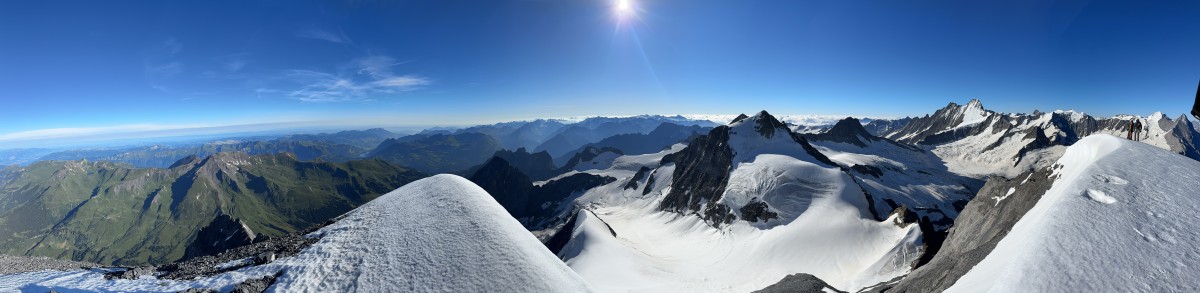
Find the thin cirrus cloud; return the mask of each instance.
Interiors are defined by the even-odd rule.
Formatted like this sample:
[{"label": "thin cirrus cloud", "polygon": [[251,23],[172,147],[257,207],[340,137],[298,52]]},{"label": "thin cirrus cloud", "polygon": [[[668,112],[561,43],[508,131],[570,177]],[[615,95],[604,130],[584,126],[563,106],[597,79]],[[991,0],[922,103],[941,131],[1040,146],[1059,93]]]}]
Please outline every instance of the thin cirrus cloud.
[{"label": "thin cirrus cloud", "polygon": [[413,74],[397,74],[393,71],[393,67],[404,63],[387,56],[370,56],[354,60],[348,65],[354,72],[342,73],[333,73],[311,70],[289,70],[284,72],[282,80],[299,87],[291,90],[283,90],[288,97],[304,102],[329,102],[368,101],[379,95],[392,94],[415,90],[433,83],[431,79]]},{"label": "thin cirrus cloud", "polygon": [[170,91],[166,84],[170,83],[175,77],[183,73],[184,68],[184,64],[176,59],[176,55],[183,49],[183,44],[174,38],[169,38],[143,51],[143,69],[146,80],[150,87],[166,92]]},{"label": "thin cirrus cloud", "polygon": [[321,29],[307,29],[297,31],[293,34],[297,37],[324,41],[341,44],[350,44],[354,43],[343,33],[339,32],[336,33]]}]

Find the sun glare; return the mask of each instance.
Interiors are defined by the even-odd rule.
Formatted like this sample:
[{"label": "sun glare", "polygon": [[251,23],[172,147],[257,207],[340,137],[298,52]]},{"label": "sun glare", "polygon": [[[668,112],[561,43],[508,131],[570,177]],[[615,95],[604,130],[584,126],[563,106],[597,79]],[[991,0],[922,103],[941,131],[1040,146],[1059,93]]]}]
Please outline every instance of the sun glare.
[{"label": "sun glare", "polygon": [[634,12],[634,6],[631,0],[616,0],[616,10],[618,15],[625,16],[632,15]]}]

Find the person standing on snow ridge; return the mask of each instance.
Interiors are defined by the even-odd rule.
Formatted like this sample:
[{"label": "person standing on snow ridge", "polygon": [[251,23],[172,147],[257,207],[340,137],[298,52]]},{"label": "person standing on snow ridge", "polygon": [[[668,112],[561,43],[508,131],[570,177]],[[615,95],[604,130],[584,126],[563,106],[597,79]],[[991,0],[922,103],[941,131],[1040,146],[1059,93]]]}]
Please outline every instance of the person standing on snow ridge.
[{"label": "person standing on snow ridge", "polygon": [[1142,140],[1142,136],[1141,136],[1143,129],[1143,125],[1140,120],[1135,120],[1134,125],[1134,140],[1138,141]]},{"label": "person standing on snow ridge", "polygon": [[1136,119],[1135,121],[1130,123],[1127,127],[1127,139],[1132,140],[1133,138],[1133,128],[1134,130]]}]

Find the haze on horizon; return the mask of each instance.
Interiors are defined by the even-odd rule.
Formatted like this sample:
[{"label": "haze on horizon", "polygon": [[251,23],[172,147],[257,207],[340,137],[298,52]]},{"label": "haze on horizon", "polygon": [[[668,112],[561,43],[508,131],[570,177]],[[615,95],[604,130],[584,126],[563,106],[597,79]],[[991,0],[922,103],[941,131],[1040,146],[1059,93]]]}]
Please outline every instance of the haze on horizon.
[{"label": "haze on horizon", "polygon": [[0,4],[0,88],[4,89],[0,120],[0,149],[33,146],[30,136],[51,135],[63,139],[156,133],[166,135],[318,129],[463,125],[543,118],[653,114],[737,114],[765,109],[778,114],[852,115],[875,117],[921,116],[950,102],[980,98],[988,108],[1006,113],[1072,109],[1098,115],[1167,113],[1172,119],[1190,108],[1200,65],[1200,21],[1200,3],[1128,1],[988,1],[984,2],[730,1],[639,0],[501,1],[269,1],[167,2],[7,1]]}]

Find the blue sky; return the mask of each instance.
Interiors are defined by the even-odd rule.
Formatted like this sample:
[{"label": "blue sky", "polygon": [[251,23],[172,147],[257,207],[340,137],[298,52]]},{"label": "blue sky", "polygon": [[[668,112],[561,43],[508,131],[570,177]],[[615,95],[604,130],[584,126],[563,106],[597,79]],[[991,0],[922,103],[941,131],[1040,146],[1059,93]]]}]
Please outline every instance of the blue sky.
[{"label": "blue sky", "polygon": [[545,117],[648,114],[728,114],[766,109],[774,113],[885,116],[925,115],[949,102],[980,98],[989,109],[1007,112],[1071,109],[1102,115],[1164,111],[1174,118],[1189,108],[1200,73],[1200,1],[960,1],[632,0],[633,13],[619,13],[615,0],[529,0],[511,1],[412,0],[393,1],[2,1],[0,12],[0,136],[115,131],[312,121],[308,124],[404,126],[465,124]]}]

